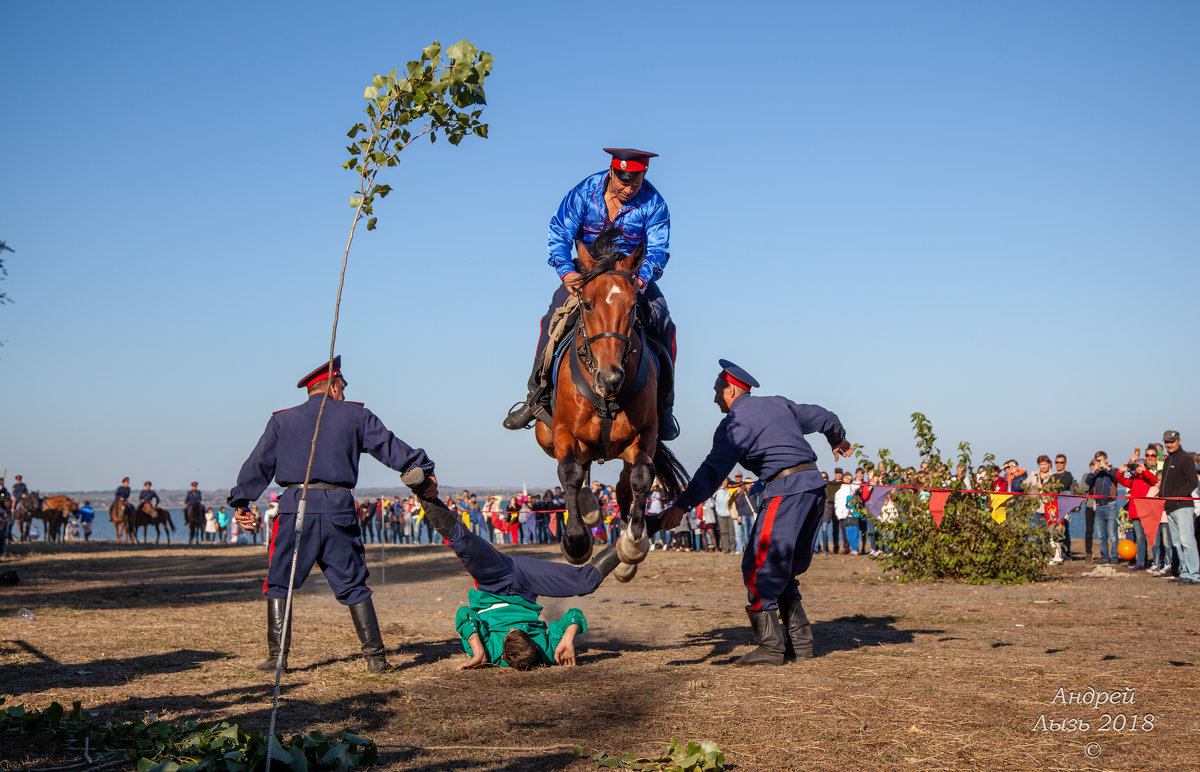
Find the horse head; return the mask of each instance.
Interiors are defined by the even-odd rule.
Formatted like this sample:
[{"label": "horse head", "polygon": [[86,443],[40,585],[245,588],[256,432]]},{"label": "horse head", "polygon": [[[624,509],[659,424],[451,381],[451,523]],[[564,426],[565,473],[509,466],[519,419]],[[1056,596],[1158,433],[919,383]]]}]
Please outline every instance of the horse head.
[{"label": "horse head", "polygon": [[640,245],[628,256],[614,246],[615,229],[608,229],[597,238],[590,249],[577,241],[578,265],[581,275],[580,304],[580,347],[583,361],[593,376],[595,392],[601,397],[611,399],[619,393],[624,381],[626,360],[633,348],[639,288],[637,274],[644,259],[644,245]]}]

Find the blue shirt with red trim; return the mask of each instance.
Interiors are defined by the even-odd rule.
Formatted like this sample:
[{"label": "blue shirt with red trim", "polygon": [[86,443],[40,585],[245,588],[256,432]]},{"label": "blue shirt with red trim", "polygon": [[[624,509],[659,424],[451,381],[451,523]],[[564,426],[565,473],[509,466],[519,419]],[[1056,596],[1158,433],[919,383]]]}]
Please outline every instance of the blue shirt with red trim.
[{"label": "blue shirt with red trim", "polygon": [[[817,405],[795,403],[781,396],[757,396],[746,394],[737,398],[715,431],[712,450],[692,478],[691,482],[675,503],[685,511],[707,500],[723,482],[738,462],[762,480],[768,480],[783,470],[799,464],[816,462],[816,454],[806,440],[804,434],[818,432],[824,434],[832,449],[845,440],[845,431],[837,415]],[[768,497],[782,496],[821,488],[826,484],[819,472],[814,469],[795,473],[776,481],[766,483],[764,494]]]},{"label": "blue shirt with red trim", "polygon": [[604,195],[610,172],[606,170],[587,177],[567,193],[550,222],[548,240],[549,262],[560,278],[576,270],[572,255],[576,239],[589,246],[606,229],[615,225],[620,231],[613,244],[626,254],[630,254],[639,244],[645,244],[645,256],[638,275],[645,284],[660,277],[669,259],[670,214],[664,199],[648,181],[644,181],[640,190],[622,209],[613,220],[609,220]]},{"label": "blue shirt with red trim", "polygon": [[[419,465],[429,476],[434,474],[434,464],[422,448],[414,449],[398,438],[369,410],[360,403],[330,399],[326,402],[309,481],[343,486],[335,489],[309,489],[306,512],[326,514],[353,514],[356,510],[352,490],[356,486],[360,453],[366,452],[390,468],[402,472]],[[232,507],[243,508],[259,497],[274,478],[280,486],[303,483],[314,429],[322,398],[319,392],[300,405],[273,414],[257,444],[240,470],[237,482],[227,500]],[[280,497],[279,514],[293,514],[297,512],[301,489],[289,487]]]}]

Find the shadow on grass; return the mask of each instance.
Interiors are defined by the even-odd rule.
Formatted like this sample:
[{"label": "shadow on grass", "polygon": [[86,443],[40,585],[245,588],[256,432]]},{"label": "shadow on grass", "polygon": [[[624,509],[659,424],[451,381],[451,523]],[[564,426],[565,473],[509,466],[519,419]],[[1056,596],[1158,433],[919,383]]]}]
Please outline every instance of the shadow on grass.
[{"label": "shadow on grass", "polygon": [[149,674],[176,673],[199,670],[202,664],[227,657],[227,653],[210,651],[182,650],[151,655],[133,656],[123,659],[107,658],[78,663],[61,662],[49,657],[22,640],[0,641],[0,656],[21,652],[35,656],[40,661],[0,666],[0,694],[14,694],[50,687],[99,687],[119,685],[139,676]]},{"label": "shadow on grass", "polygon": [[[213,548],[209,546],[182,547],[175,545],[170,552],[145,545],[67,545],[51,551],[52,544],[38,551],[33,562],[13,564],[21,576],[21,584],[5,590],[5,606],[29,608],[39,615],[39,609],[58,608],[74,610],[163,609],[262,599],[262,583],[266,570],[266,550]],[[401,547],[389,545],[386,572],[388,586],[395,584],[416,585],[464,573],[453,554],[440,545]],[[299,595],[332,594],[316,568],[299,591]],[[376,586],[381,586],[378,545],[368,545],[367,560]],[[89,587],[87,592],[63,589],[75,583],[94,583],[98,578],[113,577],[109,584]]]}]

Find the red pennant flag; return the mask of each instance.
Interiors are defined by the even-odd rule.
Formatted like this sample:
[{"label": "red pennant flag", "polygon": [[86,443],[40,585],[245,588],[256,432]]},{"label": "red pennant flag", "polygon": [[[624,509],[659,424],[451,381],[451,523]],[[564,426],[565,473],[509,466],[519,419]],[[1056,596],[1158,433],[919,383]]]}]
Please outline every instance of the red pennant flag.
[{"label": "red pennant flag", "polygon": [[1059,521],[1059,512],[1058,503],[1056,498],[1050,498],[1045,505],[1045,517],[1050,524],[1057,524]]},{"label": "red pennant flag", "polygon": [[1141,522],[1149,547],[1153,548],[1158,529],[1161,521],[1165,503],[1163,499],[1141,498],[1130,498],[1135,514]]},{"label": "red pennant flag", "polygon": [[548,516],[550,517],[549,524],[549,529],[553,536],[558,536],[558,512],[553,512]]},{"label": "red pennant flag", "polygon": [[945,505],[951,491],[939,490],[934,490],[930,492],[929,506],[930,512],[937,527],[940,528],[944,513]]}]

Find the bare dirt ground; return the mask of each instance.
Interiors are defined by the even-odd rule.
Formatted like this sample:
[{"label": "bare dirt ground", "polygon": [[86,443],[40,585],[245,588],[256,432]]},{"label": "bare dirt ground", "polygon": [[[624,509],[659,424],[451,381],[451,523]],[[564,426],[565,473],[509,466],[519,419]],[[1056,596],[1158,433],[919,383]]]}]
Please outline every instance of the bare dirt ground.
[{"label": "bare dirt ground", "polygon": [[[729,767],[740,770],[865,769],[1200,769],[1200,591],[1121,569],[1117,578],[1083,578],[1091,566],[1078,561],[1056,568],[1050,582],[1021,586],[904,583],[886,575],[866,557],[818,556],[800,583],[817,644],[817,659],[778,668],[735,668],[729,663],[751,646],[737,556],[653,552],[632,584],[606,583],[595,595],[576,600],[592,627],[581,639],[580,666],[520,673],[504,668],[461,673],[454,668],[463,656],[451,623],[471,584],[456,560],[442,547],[388,547],[385,578],[378,544],[368,547],[375,599],[394,671],[372,675],[364,669],[349,616],[315,572],[297,596],[291,673],[285,674],[277,728],[284,733],[352,727],[382,746],[377,769],[595,770],[595,762],[571,756],[571,744],[612,753],[658,754],[671,738],[715,740],[725,748]],[[23,582],[0,590],[0,693],[9,705],[80,701],[102,718],[117,711],[177,720],[229,720],[265,733],[270,709],[272,678],[253,669],[265,655],[262,547],[126,547],[95,545],[17,548],[0,569],[18,569]],[[1099,707],[1055,702],[1057,692],[1084,694],[1089,689],[1133,693],[1133,703]],[[55,763],[15,747],[0,748],[0,758],[10,769]],[[1088,722],[1088,731],[1051,731],[1072,718]],[[555,549],[519,548],[527,554],[558,559]],[[548,599],[548,612],[563,612],[569,604]],[[36,622],[20,621],[18,608],[32,609]]]}]

